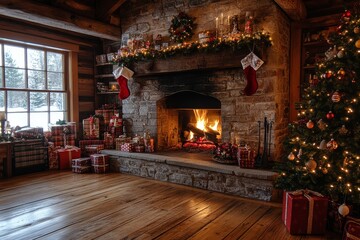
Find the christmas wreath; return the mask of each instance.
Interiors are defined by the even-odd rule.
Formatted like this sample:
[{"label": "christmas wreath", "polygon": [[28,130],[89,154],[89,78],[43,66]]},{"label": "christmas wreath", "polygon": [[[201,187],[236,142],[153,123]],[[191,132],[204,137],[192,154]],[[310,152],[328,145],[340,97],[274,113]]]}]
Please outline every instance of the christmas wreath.
[{"label": "christmas wreath", "polygon": [[182,12],[181,11],[178,15],[173,17],[170,28],[169,27],[170,39],[176,42],[181,43],[190,38],[193,34],[194,22],[193,18],[189,17],[186,13]]}]

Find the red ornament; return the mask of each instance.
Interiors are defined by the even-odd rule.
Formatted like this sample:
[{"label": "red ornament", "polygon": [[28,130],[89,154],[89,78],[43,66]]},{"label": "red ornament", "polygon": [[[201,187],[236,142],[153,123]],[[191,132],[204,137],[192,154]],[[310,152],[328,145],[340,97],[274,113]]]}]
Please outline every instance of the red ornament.
[{"label": "red ornament", "polygon": [[327,79],[331,78],[332,74],[332,73],[333,72],[329,71],[327,72],[326,73],[326,78],[329,78]]},{"label": "red ornament", "polygon": [[312,120],[309,120],[306,125],[308,127],[306,128],[312,129],[314,126],[314,122],[313,124]]},{"label": "red ornament", "polygon": [[334,113],[331,112],[333,111],[329,111],[326,115],[327,119],[331,120],[332,119],[334,118]]},{"label": "red ornament", "polygon": [[351,11],[350,10],[346,10],[345,12],[345,16],[348,17],[352,16],[351,15]]}]

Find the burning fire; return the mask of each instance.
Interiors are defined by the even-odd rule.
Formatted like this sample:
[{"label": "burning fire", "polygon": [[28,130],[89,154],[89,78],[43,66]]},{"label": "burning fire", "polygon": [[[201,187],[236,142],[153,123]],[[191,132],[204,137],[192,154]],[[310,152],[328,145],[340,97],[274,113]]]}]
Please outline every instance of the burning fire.
[{"label": "burning fire", "polygon": [[[200,109],[193,109],[196,121],[196,128],[206,132],[207,130],[207,128],[209,128],[215,131],[219,131],[220,133],[219,125],[219,121],[217,118],[212,124],[212,126],[209,122],[209,120],[207,116],[208,112],[208,110]],[[192,139],[194,136],[194,134],[191,130],[190,132],[189,139]]]}]

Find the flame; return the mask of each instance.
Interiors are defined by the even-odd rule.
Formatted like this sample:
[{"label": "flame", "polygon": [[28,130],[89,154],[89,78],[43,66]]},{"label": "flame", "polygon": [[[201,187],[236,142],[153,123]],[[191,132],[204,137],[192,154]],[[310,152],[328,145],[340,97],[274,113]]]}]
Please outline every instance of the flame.
[{"label": "flame", "polygon": [[[210,128],[216,131],[219,131],[219,120],[215,120],[213,124],[211,125],[209,125],[209,121],[207,116],[208,112],[208,110],[200,109],[193,109],[193,110],[195,117],[196,123],[196,127],[201,130],[206,131],[206,127],[209,128]],[[190,139],[192,139],[194,137],[194,133],[190,131],[189,138]]]}]

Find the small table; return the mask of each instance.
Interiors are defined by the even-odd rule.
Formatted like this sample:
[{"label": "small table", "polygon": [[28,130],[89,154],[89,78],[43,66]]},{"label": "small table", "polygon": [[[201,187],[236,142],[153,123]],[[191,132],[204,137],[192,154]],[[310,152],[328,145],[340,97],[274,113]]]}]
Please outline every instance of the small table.
[{"label": "small table", "polygon": [[12,175],[12,143],[10,142],[0,142],[0,170],[1,170],[0,174],[0,178],[9,177],[13,176]]}]

